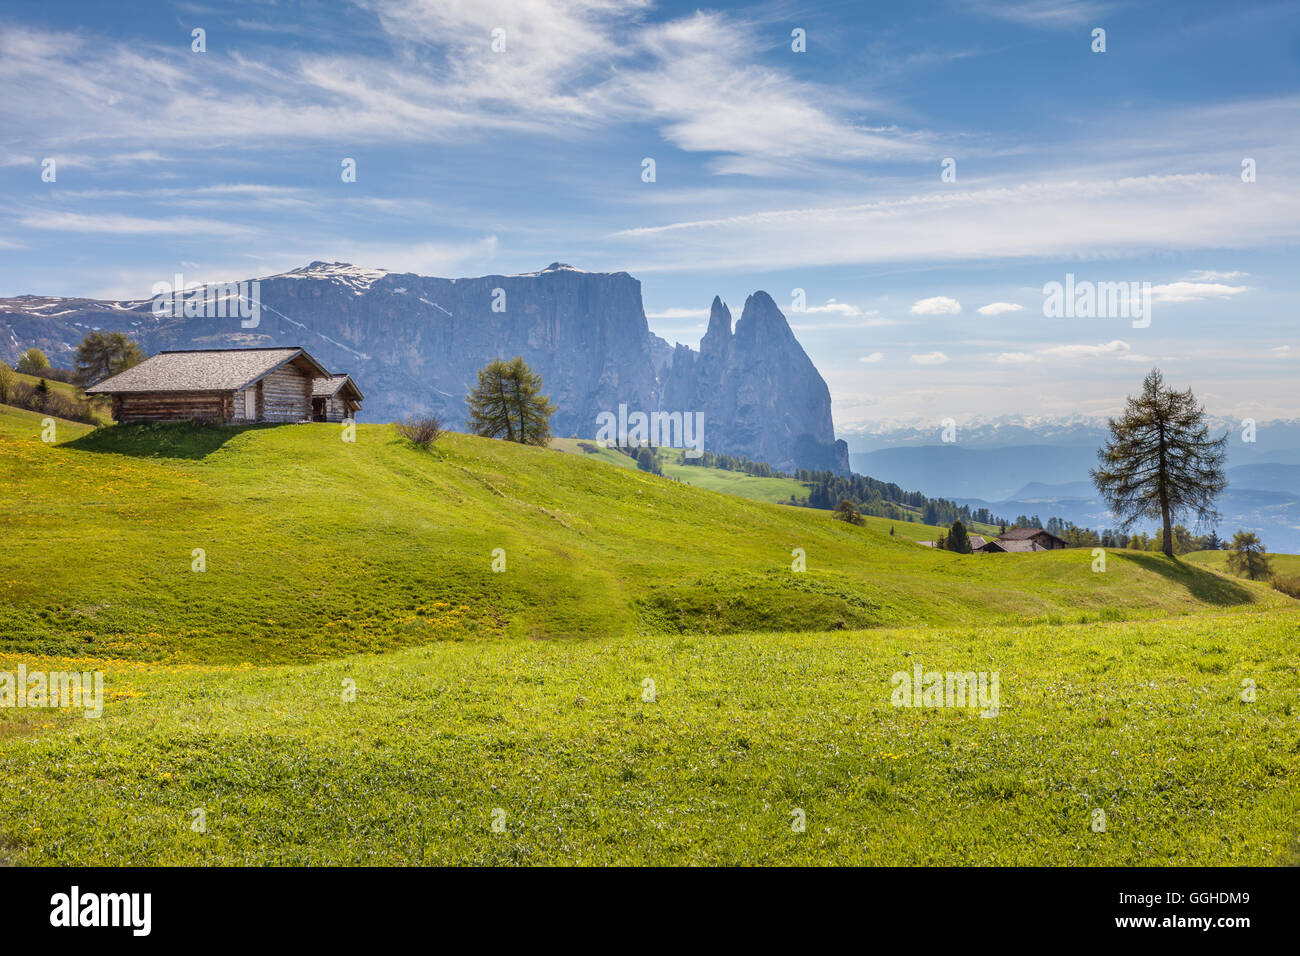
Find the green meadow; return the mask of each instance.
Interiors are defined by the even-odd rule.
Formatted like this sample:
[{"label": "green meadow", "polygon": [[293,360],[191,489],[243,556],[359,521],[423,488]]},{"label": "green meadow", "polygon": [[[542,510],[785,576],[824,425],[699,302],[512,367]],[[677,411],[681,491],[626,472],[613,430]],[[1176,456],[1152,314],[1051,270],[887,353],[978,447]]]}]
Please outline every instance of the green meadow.
[{"label": "green meadow", "polygon": [[[1227,562],[1228,553],[1224,551],[1203,551],[1187,555],[1185,560],[1200,567],[1212,569],[1223,574],[1231,574]],[[1285,576],[1300,576],[1300,555],[1280,554],[1267,554],[1273,574]]]},{"label": "green meadow", "polygon": [[[1300,794],[1300,602],[1190,560],[1112,550],[1098,572],[1090,550],[971,557],[928,549],[873,523],[854,528],[821,511],[773,504],[643,473],[597,455],[516,446],[452,433],[424,452],[381,425],[359,425],[351,443],[336,424],[216,429],[180,425],[97,428],[59,422],[56,443],[42,442],[39,415],[0,408],[0,670],[102,671],[105,712],[96,720],[68,710],[0,708],[0,864],[509,863],[1271,864],[1296,861]],[[999,711],[891,706],[891,674],[922,669],[999,674]]]}]

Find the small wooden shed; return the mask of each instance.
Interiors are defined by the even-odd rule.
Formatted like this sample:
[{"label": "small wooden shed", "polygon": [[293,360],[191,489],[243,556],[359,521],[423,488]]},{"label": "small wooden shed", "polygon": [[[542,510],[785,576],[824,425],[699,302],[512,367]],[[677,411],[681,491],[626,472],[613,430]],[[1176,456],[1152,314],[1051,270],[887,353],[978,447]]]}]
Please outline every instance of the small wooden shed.
[{"label": "small wooden shed", "polygon": [[106,394],[112,397],[114,419],[120,423],[179,420],[196,420],[222,423],[297,422],[312,420],[315,383],[333,376],[300,346],[239,349],[164,351],[85,390],[90,394]]},{"label": "small wooden shed", "polygon": [[354,419],[364,397],[348,373],[340,373],[324,378],[318,378],[313,383],[312,412],[312,421],[339,422],[349,419]]}]

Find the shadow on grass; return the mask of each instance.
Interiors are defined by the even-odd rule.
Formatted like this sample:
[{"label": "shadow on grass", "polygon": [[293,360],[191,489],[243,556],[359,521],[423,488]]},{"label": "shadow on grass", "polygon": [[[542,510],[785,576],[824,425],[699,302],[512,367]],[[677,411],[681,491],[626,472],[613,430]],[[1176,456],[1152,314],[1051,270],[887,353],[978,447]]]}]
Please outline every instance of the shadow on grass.
[{"label": "shadow on grass", "polygon": [[134,424],[103,427],[71,441],[64,443],[64,447],[90,452],[120,454],[145,458],[202,459],[247,430],[269,426],[259,425],[233,426],[208,425],[185,421]]},{"label": "shadow on grass", "polygon": [[1182,585],[1197,599],[1213,605],[1227,606],[1251,603],[1254,599],[1250,591],[1239,584],[1205,569],[1157,554],[1120,551],[1111,551],[1110,555],[1136,564],[1145,569],[1161,575],[1174,583]]}]

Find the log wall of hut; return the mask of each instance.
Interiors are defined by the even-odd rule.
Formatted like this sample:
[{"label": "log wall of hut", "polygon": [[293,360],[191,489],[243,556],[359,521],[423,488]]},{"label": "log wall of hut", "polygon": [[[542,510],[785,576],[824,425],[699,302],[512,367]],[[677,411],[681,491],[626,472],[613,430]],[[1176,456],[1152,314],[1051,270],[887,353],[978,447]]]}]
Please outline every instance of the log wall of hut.
[{"label": "log wall of hut", "polygon": [[258,420],[274,422],[296,422],[311,419],[311,404],[313,377],[295,365],[289,364],[275,370],[267,375],[257,383],[258,391]]},{"label": "log wall of hut", "polygon": [[228,410],[232,402],[232,394],[228,392],[148,392],[144,393],[124,393],[115,395],[113,401],[113,418],[120,423],[179,420],[190,419],[202,421],[228,421],[230,416]]},{"label": "log wall of hut", "polygon": [[329,422],[341,422],[347,419],[354,418],[354,412],[359,406],[354,402],[349,400],[339,392],[327,399],[325,420]]}]

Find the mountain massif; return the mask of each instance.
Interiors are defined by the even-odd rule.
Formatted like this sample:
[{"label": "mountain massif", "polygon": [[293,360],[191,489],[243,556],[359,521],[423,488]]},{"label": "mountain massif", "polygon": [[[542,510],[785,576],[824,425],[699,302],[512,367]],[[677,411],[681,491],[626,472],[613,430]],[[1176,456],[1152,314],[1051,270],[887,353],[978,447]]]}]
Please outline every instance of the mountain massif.
[{"label": "mountain massif", "polygon": [[255,326],[242,319],[159,314],[152,299],[123,301],[27,296],[0,300],[0,358],[12,363],[28,346],[41,348],[55,365],[70,366],[76,345],[90,330],[126,331],[150,354],[169,349],[302,345],[334,371],[350,371],[365,393],[363,418],[385,421],[420,412],[435,412],[452,428],[462,427],[466,393],[474,386],[477,370],[493,358],[521,355],[540,375],[557,410],[551,426],[558,436],[594,438],[601,412],[703,412],[705,450],[749,457],[783,470],[805,468],[848,472],[847,446],[834,438],[828,389],[769,294],[751,294],[735,327],[728,307],[715,298],[708,329],[698,351],[679,344],[673,347],[650,331],[643,309],[640,282],[627,273],[588,273],[558,262],[535,274],[448,279],[362,268],[343,263],[314,262],[304,268],[257,280],[260,315]]}]

